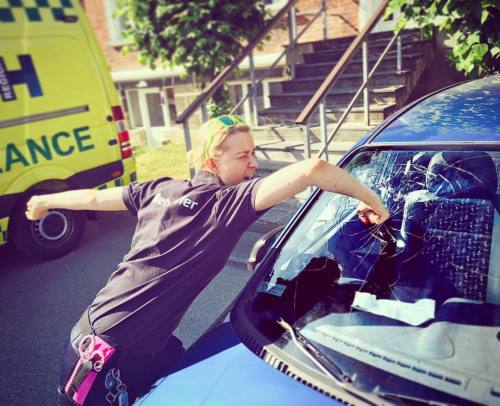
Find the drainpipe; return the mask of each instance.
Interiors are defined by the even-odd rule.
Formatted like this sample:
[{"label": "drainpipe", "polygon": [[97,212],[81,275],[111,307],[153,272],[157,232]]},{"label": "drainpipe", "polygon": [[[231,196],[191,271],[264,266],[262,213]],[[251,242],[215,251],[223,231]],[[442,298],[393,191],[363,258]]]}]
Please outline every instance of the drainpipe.
[{"label": "drainpipe", "polygon": [[253,124],[258,127],[258,116],[257,95],[257,91],[255,75],[255,69],[253,56],[253,52],[251,52],[248,57],[249,59],[250,76],[251,84],[251,98],[253,113]]},{"label": "drainpipe", "polygon": [[328,137],[327,132],[327,127],[326,106],[326,97],[322,101],[319,106],[320,122],[320,126],[321,138],[323,143],[324,153],[324,157],[327,162],[328,162],[328,154],[327,141]]},{"label": "drainpipe", "polygon": [[327,40],[328,35],[327,28],[327,0],[322,0],[321,3],[322,12],[323,22],[323,40]]},{"label": "drainpipe", "polygon": [[296,28],[296,10],[293,6],[288,13],[288,17],[289,23],[288,22],[289,42],[288,56],[290,71],[290,76],[293,80],[295,77],[295,39],[297,35]]},{"label": "drainpipe", "polygon": [[[362,60],[363,80],[365,83],[368,79],[368,46],[367,41],[363,41],[362,46]],[[370,125],[369,108],[369,97],[368,84],[363,91],[363,103],[364,121],[367,126]]]}]

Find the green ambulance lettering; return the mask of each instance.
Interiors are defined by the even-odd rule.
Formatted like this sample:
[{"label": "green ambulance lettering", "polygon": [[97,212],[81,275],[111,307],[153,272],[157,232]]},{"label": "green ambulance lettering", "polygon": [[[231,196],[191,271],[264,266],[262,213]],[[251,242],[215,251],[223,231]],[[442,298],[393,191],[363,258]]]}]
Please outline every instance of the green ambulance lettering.
[{"label": "green ambulance lettering", "polygon": [[62,131],[55,134],[52,138],[52,145],[54,150],[58,155],[62,156],[66,156],[72,154],[75,148],[74,146],[70,145],[64,151],[61,147],[59,139],[63,137],[65,138],[69,138],[72,136],[68,133]]},{"label": "green ambulance lettering", "polygon": [[90,130],[88,126],[84,127],[82,127],[74,129],[74,134],[77,144],[78,147],[81,152],[93,149],[96,147],[92,144],[90,144],[84,145],[83,143],[88,140],[91,139],[91,135],[89,134],[82,135],[79,133]]},{"label": "green ambulance lettering", "polygon": [[48,140],[45,135],[41,137],[41,145],[32,139],[27,139],[27,145],[31,158],[33,164],[39,163],[38,154],[42,155],[46,160],[52,160],[52,154]]},{"label": "green ambulance lettering", "polygon": [[[31,163],[27,158],[13,142],[6,145],[6,157],[5,172],[10,172],[15,164],[22,164],[25,168],[32,164],[38,164],[42,158],[48,161],[54,158],[53,153],[64,157],[70,155],[75,152],[75,147],[72,143],[72,138],[76,141],[76,145],[79,152],[82,152],[94,149],[95,145],[91,141],[91,135],[85,132],[90,130],[89,126],[86,126],[73,129],[73,136],[69,132],[61,131],[53,135],[50,139],[46,136],[41,136],[39,141],[32,139],[27,139],[26,144]],[[0,174],[4,172],[0,167]]]},{"label": "green ambulance lettering", "polygon": [[9,143],[6,147],[6,166],[5,168],[6,172],[9,172],[14,164],[19,163],[26,167],[29,166],[29,163],[14,143]]}]

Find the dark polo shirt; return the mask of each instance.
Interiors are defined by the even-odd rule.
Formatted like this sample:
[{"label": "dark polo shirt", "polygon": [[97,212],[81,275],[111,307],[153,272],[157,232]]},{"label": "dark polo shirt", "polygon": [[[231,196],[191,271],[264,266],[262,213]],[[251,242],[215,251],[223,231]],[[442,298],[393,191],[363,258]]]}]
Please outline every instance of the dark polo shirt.
[{"label": "dark polo shirt", "polygon": [[186,311],[199,293],[223,268],[233,248],[246,228],[263,213],[255,210],[254,199],[261,178],[243,182],[235,186],[225,186],[218,177],[208,172],[200,172],[190,181],[163,178],[149,182],[132,184],[124,189],[123,199],[130,212],[137,216],[137,223],[130,250],[89,308],[88,315],[95,331],[120,347],[130,351],[154,353],[162,348]]}]

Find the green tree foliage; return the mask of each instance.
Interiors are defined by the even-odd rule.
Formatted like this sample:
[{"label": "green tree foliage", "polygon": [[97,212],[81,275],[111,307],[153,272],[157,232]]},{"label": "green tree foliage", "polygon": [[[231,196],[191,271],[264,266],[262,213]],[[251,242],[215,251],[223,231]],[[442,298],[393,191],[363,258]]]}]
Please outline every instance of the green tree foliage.
[{"label": "green tree foliage", "polygon": [[[126,49],[139,51],[139,62],[149,65],[153,69],[159,64],[163,66],[182,66],[188,75],[194,75],[197,81],[202,87],[228,65],[241,50],[244,45],[254,38],[266,23],[268,15],[264,7],[264,0],[198,0],[194,1],[178,0],[120,0],[118,13],[127,17],[129,27],[123,35],[132,42]],[[228,93],[222,89],[215,94],[210,107],[214,114],[226,112],[228,105]]]},{"label": "green tree foliage", "polygon": [[390,0],[387,15],[394,11],[401,11],[398,28],[403,28],[409,22],[413,23],[422,30],[424,36],[429,37],[432,33],[434,27],[449,34],[456,45],[453,47],[450,57],[455,65],[456,69],[471,77],[483,76],[500,70],[500,0]]}]

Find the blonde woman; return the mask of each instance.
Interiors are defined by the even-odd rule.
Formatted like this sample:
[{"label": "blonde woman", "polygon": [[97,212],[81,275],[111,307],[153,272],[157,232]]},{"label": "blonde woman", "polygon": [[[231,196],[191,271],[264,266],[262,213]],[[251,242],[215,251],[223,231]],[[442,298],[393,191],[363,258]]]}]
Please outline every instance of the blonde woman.
[{"label": "blonde woman", "polygon": [[38,220],[52,208],[83,210],[128,210],[138,218],[130,250],[74,327],[64,358],[60,382],[60,404],[71,404],[67,397],[75,399],[78,386],[85,377],[85,371],[78,372],[75,366],[82,357],[81,348],[86,336],[97,337],[117,350],[110,359],[103,359],[104,363],[83,404],[103,404],[108,390],[104,385],[105,377],[113,367],[120,370],[120,380],[127,385],[131,400],[158,378],[149,374],[155,363],[165,368],[166,359],[160,355],[185,312],[203,288],[221,271],[240,236],[264,211],[311,186],[351,196],[360,200],[358,215],[363,222],[379,224],[388,218],[389,214],[376,194],[361,184],[342,169],[315,158],[292,164],[264,178],[253,178],[258,165],[254,157],[255,147],[249,128],[239,117],[226,115],[213,119],[205,126],[202,139],[189,155],[190,163],[197,170],[193,180],[177,180],[166,178],[105,190],[79,190],[33,197],[28,203],[26,214],[29,220]]}]

